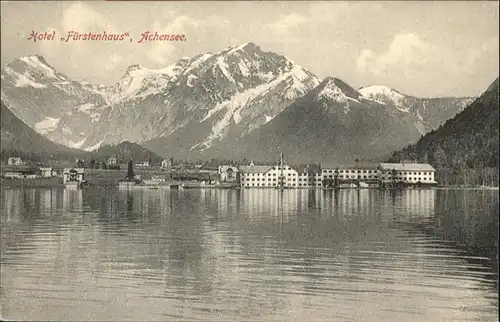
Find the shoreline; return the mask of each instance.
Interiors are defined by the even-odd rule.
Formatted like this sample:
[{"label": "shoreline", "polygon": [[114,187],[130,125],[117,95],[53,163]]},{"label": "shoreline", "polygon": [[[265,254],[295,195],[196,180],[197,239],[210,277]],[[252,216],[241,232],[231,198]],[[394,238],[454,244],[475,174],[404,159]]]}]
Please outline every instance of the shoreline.
[{"label": "shoreline", "polygon": [[[399,190],[499,190],[499,187],[489,186],[470,187],[456,186],[434,186],[432,187],[414,187],[392,188],[366,187],[340,187],[336,188],[326,187],[292,187],[283,190],[349,190],[382,190],[386,191]],[[51,178],[21,179],[0,179],[0,186],[3,188],[64,188],[65,186],[62,181],[62,178],[56,177]],[[187,190],[217,189],[226,190],[242,190],[265,189],[276,189],[276,187],[242,187],[238,186],[233,188],[221,187],[191,187]],[[100,182],[102,183],[91,183],[83,188],[87,189],[95,187],[119,187],[118,182],[114,183]],[[169,185],[140,185],[136,187],[131,187],[128,189],[143,188],[168,188]]]}]

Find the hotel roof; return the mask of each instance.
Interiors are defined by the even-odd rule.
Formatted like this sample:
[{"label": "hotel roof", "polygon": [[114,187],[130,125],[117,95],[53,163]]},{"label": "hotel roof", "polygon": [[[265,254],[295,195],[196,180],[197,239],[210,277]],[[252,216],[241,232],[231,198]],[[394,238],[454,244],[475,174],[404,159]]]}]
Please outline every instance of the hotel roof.
[{"label": "hotel roof", "polygon": [[262,165],[243,165],[238,167],[239,171],[245,173],[264,173],[268,171],[272,168],[272,166]]},{"label": "hotel roof", "polygon": [[77,173],[84,173],[85,168],[64,168],[63,173],[67,174],[68,173],[72,172]]},{"label": "hotel roof", "polygon": [[361,169],[361,170],[365,169],[369,170],[373,169],[377,169],[379,167],[379,163],[361,163],[357,164],[346,164],[333,166],[325,167],[324,166],[323,170],[347,169],[351,170],[352,169]]},{"label": "hotel roof", "polygon": [[380,163],[380,167],[384,170],[408,171],[435,171],[435,170],[432,166],[428,164],[410,163]]}]

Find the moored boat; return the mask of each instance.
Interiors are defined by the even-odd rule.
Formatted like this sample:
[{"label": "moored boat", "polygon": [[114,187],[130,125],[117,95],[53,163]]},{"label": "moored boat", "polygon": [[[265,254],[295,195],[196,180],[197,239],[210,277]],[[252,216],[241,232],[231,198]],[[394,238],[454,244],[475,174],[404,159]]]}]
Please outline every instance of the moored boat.
[{"label": "moored boat", "polygon": [[208,188],[229,189],[235,188],[237,187],[234,183],[226,182],[221,182],[207,183],[204,181],[200,181],[202,182],[195,181],[197,182],[186,182],[181,184],[180,186],[185,189],[201,188],[204,189]]}]

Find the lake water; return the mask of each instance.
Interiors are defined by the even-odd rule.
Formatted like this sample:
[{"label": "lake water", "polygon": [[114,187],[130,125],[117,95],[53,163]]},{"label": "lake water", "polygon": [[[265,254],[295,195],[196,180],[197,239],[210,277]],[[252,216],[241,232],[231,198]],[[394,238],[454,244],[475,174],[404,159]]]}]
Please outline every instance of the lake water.
[{"label": "lake water", "polygon": [[44,189],[1,189],[1,313],[4,318],[16,320],[101,321],[112,320],[239,321],[496,321],[498,314],[498,230],[499,206],[498,191],[478,190],[410,190],[397,192],[370,190],[342,190],[337,192],[321,190],[191,190],[145,190],[123,191],[116,188],[99,188],[86,190]]}]

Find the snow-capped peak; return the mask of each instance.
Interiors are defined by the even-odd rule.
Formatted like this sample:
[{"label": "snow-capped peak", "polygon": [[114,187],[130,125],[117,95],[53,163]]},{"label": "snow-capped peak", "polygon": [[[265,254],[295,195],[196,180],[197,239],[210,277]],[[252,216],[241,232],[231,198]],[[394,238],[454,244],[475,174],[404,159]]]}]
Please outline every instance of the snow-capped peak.
[{"label": "snow-capped peak", "polygon": [[27,65],[29,69],[35,70],[42,73],[45,77],[53,78],[57,79],[56,73],[53,67],[50,66],[42,56],[36,55],[32,55],[28,56],[24,56],[19,58],[19,62],[20,61],[26,65]]},{"label": "snow-capped peak", "polygon": [[220,53],[225,53],[223,52],[227,51],[227,55],[230,55],[238,52],[243,50],[244,51],[253,52],[251,51],[256,51],[260,50],[260,47],[251,42],[247,42],[239,45],[232,46],[227,49],[224,50]]},{"label": "snow-capped peak", "polygon": [[358,91],[366,98],[380,101],[385,102],[389,100],[398,106],[406,97],[406,96],[391,88],[386,86],[378,85],[371,85],[359,89]]},{"label": "snow-capped peak", "polygon": [[318,94],[318,99],[322,99],[331,100],[338,102],[347,102],[348,100],[359,102],[360,95],[361,94],[341,80],[330,77],[328,77],[323,80],[321,85],[318,87],[321,89]]}]

